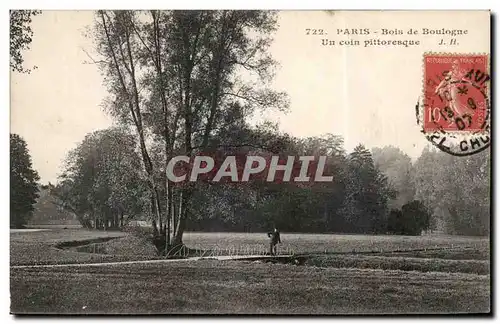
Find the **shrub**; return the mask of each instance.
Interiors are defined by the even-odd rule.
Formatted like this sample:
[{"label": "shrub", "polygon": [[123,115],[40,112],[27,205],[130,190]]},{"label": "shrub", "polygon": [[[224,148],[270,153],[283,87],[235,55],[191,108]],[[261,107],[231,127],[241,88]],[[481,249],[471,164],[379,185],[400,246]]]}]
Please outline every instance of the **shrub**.
[{"label": "shrub", "polygon": [[420,235],[422,231],[428,229],[430,225],[430,213],[421,201],[415,200],[402,206],[401,210],[393,209],[390,213],[388,219],[388,232],[393,234],[404,235]]}]

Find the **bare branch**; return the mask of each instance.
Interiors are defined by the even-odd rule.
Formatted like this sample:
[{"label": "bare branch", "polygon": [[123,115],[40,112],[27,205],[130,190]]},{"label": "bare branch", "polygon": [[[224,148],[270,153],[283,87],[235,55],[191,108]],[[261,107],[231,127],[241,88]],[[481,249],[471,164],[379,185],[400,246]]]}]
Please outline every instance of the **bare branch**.
[{"label": "bare branch", "polygon": [[109,62],[102,60],[95,60],[84,48],[80,46],[80,48],[87,56],[92,62],[93,63],[85,62],[83,63],[85,64],[106,64]]}]

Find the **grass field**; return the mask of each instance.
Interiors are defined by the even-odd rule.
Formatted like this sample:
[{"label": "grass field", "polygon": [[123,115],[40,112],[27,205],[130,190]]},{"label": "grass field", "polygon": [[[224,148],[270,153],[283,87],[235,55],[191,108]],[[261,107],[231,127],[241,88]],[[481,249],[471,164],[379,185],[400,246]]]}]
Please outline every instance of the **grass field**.
[{"label": "grass field", "polygon": [[[163,263],[51,268],[11,268],[11,312],[16,313],[82,313],[87,314],[110,313],[230,313],[249,314],[254,313],[285,314],[448,313],[490,312],[489,242],[487,238],[441,236],[407,237],[395,236],[329,235],[291,234],[282,233],[281,253],[306,256],[302,265],[263,262],[202,260]],[[157,258],[147,243],[127,233],[87,231],[80,229],[59,230],[11,234],[11,265],[83,263],[153,259]],[[264,253],[267,248],[265,234],[222,233],[186,233],[185,242],[189,247],[210,251],[213,255],[224,254]],[[79,252],[73,248],[59,248],[84,244],[101,244],[96,253]]]},{"label": "grass field", "polygon": [[[344,253],[367,252],[399,251],[421,249],[466,247],[475,247],[488,250],[489,243],[487,239],[475,237],[443,236],[403,236],[381,235],[356,235],[334,234],[291,234],[281,233],[282,244],[278,247],[280,252],[286,254],[315,253]],[[244,252],[249,250],[254,253],[265,253],[269,248],[265,233],[200,233],[185,233],[185,242],[190,248],[209,249],[223,253],[227,251]]]}]

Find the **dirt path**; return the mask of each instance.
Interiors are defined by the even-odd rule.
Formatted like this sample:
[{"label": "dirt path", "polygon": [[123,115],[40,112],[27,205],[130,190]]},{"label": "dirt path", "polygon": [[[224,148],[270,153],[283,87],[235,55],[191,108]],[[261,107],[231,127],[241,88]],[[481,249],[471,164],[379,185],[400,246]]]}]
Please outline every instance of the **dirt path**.
[{"label": "dirt path", "polygon": [[[129,265],[134,264],[153,264],[158,263],[181,262],[191,261],[208,260],[228,261],[229,260],[244,260],[253,261],[271,259],[276,259],[276,257],[269,256],[255,255],[238,255],[234,256],[224,256],[202,257],[193,257],[174,259],[146,260],[111,262],[87,263],[54,264],[42,265],[25,265],[11,266],[10,269],[23,269],[46,268],[76,267],[86,267],[109,266]],[[281,255],[277,258],[287,258],[292,257],[291,255]]]},{"label": "dirt path", "polygon": [[10,233],[22,233],[37,232],[44,231],[48,231],[51,229],[10,229]]}]

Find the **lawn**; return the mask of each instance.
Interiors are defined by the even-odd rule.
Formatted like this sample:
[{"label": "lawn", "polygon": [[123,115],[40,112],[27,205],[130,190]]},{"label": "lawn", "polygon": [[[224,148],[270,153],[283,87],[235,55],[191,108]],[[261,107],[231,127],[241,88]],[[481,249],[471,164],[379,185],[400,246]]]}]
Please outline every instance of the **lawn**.
[{"label": "lawn", "polygon": [[394,271],[307,267],[253,262],[217,261],[204,260],[178,263],[75,268],[39,269],[16,269],[11,272],[11,287],[12,313],[81,313],[88,314],[111,313],[118,314],[161,313],[165,314],[186,313],[245,314],[357,314],[380,313],[439,313],[488,312],[490,305],[489,277],[480,275]]},{"label": "lawn", "polygon": [[17,265],[51,264],[68,263],[87,263],[117,261],[139,260],[155,258],[155,256],[142,255],[133,253],[116,255],[114,254],[107,254],[85,253],[66,249],[58,248],[59,245],[73,245],[81,243],[114,238],[118,239],[128,237],[128,233],[118,232],[113,232],[93,231],[81,229],[52,230],[36,232],[21,232],[11,233],[10,240],[10,265]]},{"label": "lawn", "polygon": [[[489,250],[489,238],[479,237],[449,236],[404,236],[382,235],[356,235],[334,234],[311,234],[281,233],[282,242],[279,246],[279,251],[283,254],[322,253],[384,252],[424,249],[433,249],[467,247]],[[212,250],[216,254],[236,253],[241,254],[262,254],[268,251],[268,240],[265,233],[209,233],[189,232],[184,235],[184,242],[191,248],[196,248],[206,250]]]},{"label": "lawn", "polygon": [[[89,263],[104,261],[115,261],[141,259],[157,259],[153,245],[142,237],[137,237],[130,233],[94,231],[82,229],[55,229],[47,231],[12,233],[10,247],[11,265],[74,263]],[[485,255],[484,259],[489,259],[489,242],[488,238],[448,236],[423,236],[419,237],[378,235],[289,234],[283,232],[282,241],[278,250],[278,254],[347,253],[407,251],[431,249],[447,249],[447,255],[458,248],[471,248],[478,251]],[[209,233],[189,232],[184,235],[184,243],[190,248],[203,250],[198,255],[202,256],[221,255],[262,255],[268,252],[268,241],[265,233]],[[105,240],[111,238],[117,239],[70,249],[61,249],[56,247],[64,245],[68,246],[89,243],[93,241]]]},{"label": "lawn", "polygon": [[[281,254],[295,254],[304,261],[300,265],[262,262],[198,260],[167,263],[50,268],[11,268],[11,311],[15,313],[82,313],[87,314],[110,313],[141,313],[296,314],[437,313],[490,312],[489,238],[442,236],[425,236],[419,237],[385,236],[295,234],[282,233]],[[89,231],[82,229],[57,229],[48,231],[11,234],[11,265],[74,263],[87,263],[153,259],[157,258],[148,241],[129,233]],[[267,250],[267,239],[265,233],[186,233],[184,242],[191,248],[201,249],[213,254],[264,254]]]}]

